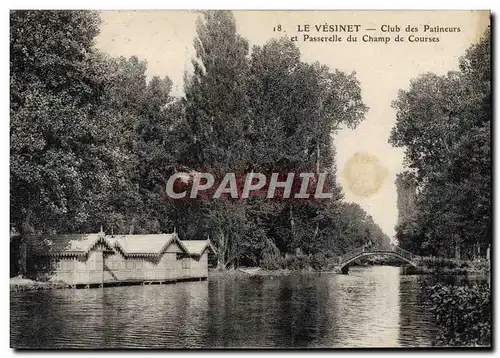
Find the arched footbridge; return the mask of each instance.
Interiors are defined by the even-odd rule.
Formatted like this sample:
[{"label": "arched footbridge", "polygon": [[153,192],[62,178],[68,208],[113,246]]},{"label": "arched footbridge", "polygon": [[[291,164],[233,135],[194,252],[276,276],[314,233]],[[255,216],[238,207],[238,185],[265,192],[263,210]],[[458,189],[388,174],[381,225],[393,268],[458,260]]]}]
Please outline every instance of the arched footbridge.
[{"label": "arched footbridge", "polygon": [[374,248],[362,247],[351,251],[343,255],[336,258],[334,264],[335,270],[342,273],[346,273],[349,266],[355,261],[361,258],[376,255],[387,255],[395,257],[408,264],[414,267],[417,267],[417,263],[416,260],[418,256],[413,254],[412,253],[397,246],[393,246],[395,245],[385,248]]}]

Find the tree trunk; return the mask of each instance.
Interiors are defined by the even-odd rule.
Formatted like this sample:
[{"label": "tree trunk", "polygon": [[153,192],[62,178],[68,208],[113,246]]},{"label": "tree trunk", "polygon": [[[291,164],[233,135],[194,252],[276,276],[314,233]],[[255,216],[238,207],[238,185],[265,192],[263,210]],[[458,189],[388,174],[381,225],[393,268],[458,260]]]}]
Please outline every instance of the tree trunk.
[{"label": "tree trunk", "polygon": [[316,174],[319,174],[320,168],[320,146],[318,141],[317,146],[317,151],[316,155],[317,153],[316,168]]},{"label": "tree trunk", "polygon": [[[317,236],[319,232],[319,219],[316,223],[316,226],[313,237],[313,240],[316,239]],[[318,216],[318,213],[317,214]]]},{"label": "tree trunk", "polygon": [[222,230],[220,230],[220,234],[219,235],[217,253],[218,251],[217,258],[217,267],[218,271],[226,269],[227,265],[226,255],[227,253],[227,244],[225,236]]},{"label": "tree trunk", "polygon": [[28,249],[26,241],[24,236],[20,238],[21,242],[20,246],[19,265],[19,274],[23,276],[23,277],[27,277],[28,275]]},{"label": "tree trunk", "polygon": [[28,239],[29,235],[33,234],[33,229],[29,223],[29,214],[21,226],[19,238],[21,240],[19,248],[20,248],[19,257],[19,274],[23,276],[23,277],[27,277],[28,273]]},{"label": "tree trunk", "polygon": [[455,258],[456,260],[460,260],[461,258],[461,249],[460,244],[458,238],[456,238],[455,241]]},{"label": "tree trunk", "polygon": [[[318,176],[319,178],[320,164],[320,146],[318,141],[317,146],[317,152],[316,169],[316,173]],[[313,239],[315,239],[319,232],[319,219],[316,224],[315,233],[314,231]],[[319,213],[319,209],[317,209],[316,214],[318,217]]]}]

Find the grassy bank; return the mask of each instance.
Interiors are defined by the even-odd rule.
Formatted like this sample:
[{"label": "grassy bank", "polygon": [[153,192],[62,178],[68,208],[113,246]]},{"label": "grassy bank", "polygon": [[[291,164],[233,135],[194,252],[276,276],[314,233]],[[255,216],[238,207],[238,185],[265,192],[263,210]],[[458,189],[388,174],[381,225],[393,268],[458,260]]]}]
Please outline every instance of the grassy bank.
[{"label": "grassy bank", "polygon": [[474,260],[468,261],[452,259],[432,257],[420,257],[416,259],[418,266],[417,268],[408,268],[408,274],[425,274],[448,275],[477,275],[488,274],[490,271],[490,263],[486,260]]},{"label": "grassy bank", "polygon": [[221,270],[213,269],[209,270],[209,278],[212,277],[233,277],[237,278],[242,277],[277,277],[286,276],[291,274],[295,271],[284,269],[272,270],[268,270],[260,268],[249,268],[241,267],[243,268]]}]

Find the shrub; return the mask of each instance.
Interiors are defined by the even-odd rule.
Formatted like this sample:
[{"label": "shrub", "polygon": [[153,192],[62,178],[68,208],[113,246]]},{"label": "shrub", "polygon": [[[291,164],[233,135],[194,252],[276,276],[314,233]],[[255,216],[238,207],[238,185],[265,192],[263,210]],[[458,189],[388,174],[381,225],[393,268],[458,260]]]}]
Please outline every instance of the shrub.
[{"label": "shrub", "polygon": [[260,261],[260,266],[263,268],[267,270],[278,270],[284,267],[285,266],[284,259],[282,256],[269,255],[263,255],[262,259]]},{"label": "shrub", "polygon": [[452,346],[491,346],[491,305],[490,288],[488,284],[483,283],[463,286],[445,285],[441,284],[431,287],[432,292],[430,296],[431,302],[431,310],[434,314],[438,328],[437,343]]},{"label": "shrub", "polygon": [[310,260],[310,264],[313,269],[317,271],[322,270],[328,269],[329,267],[329,262],[327,258],[323,253],[320,252],[318,253],[313,254]]},{"label": "shrub", "polygon": [[288,255],[285,260],[285,268],[286,268],[293,271],[299,271],[307,269],[310,267],[310,261],[308,256],[301,254],[297,255]]},{"label": "shrub", "polygon": [[461,262],[457,260],[439,257],[420,257],[418,261],[420,265],[426,266],[427,267],[431,269],[440,270],[445,268],[449,269],[453,269],[458,268],[461,266]]},{"label": "shrub", "polygon": [[283,268],[284,264],[284,259],[281,255],[280,251],[272,240],[267,240],[265,248],[262,250],[260,264],[261,267],[268,270],[277,270]]},{"label": "shrub", "polygon": [[490,263],[488,260],[482,259],[484,260],[476,260],[469,262],[468,267],[469,271],[472,272],[489,272],[490,270]]}]

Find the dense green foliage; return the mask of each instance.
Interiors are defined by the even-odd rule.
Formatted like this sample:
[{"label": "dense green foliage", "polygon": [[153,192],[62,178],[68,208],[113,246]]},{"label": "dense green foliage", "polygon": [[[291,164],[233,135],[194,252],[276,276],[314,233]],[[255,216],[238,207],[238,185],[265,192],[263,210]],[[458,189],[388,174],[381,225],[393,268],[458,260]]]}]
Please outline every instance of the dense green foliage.
[{"label": "dense green foliage", "polygon": [[[359,206],[342,202],[342,192],[335,179],[336,170],[331,136],[343,125],[353,128],[362,120],[367,109],[361,98],[361,90],[354,73],[348,74],[319,65],[301,62],[299,49],[290,40],[278,39],[250,49],[247,41],[237,34],[234,17],[230,11],[204,12],[198,22],[192,73],[186,73],[184,98],[173,98],[170,94],[172,83],[168,78],[146,78],[147,63],[134,57],[115,59],[100,53],[93,45],[99,30],[99,15],[88,11],[12,11],[11,16],[11,228],[23,235],[34,233],[96,231],[102,226],[105,231],[117,233],[142,233],[169,232],[176,228],[182,237],[194,239],[210,238],[218,249],[218,263],[222,268],[238,264],[278,264],[288,254],[300,250],[314,268],[323,266],[329,256],[338,255],[369,242],[379,245],[386,244],[389,239]],[[320,201],[267,200],[257,197],[241,200],[220,200],[204,199],[177,201],[169,200],[164,192],[167,179],[174,171],[206,171],[219,175],[228,172],[327,172],[331,174],[324,190],[335,193],[332,199]]]},{"label": "dense green foliage", "polygon": [[480,42],[470,47],[461,59],[458,72],[451,72],[444,76],[426,74],[412,81],[408,91],[400,91],[398,98],[393,105],[397,112],[397,121],[389,140],[395,146],[404,147],[408,172],[404,174],[406,182],[414,182],[406,188],[414,188],[415,202],[413,210],[406,210],[407,216],[397,227],[397,237],[402,247],[424,255],[438,255],[461,258],[484,257],[491,242],[491,106],[490,31],[487,30]]},{"label": "dense green foliage", "polygon": [[490,286],[486,283],[461,286],[447,285],[441,284],[431,287],[430,302],[432,311],[434,315],[438,329],[438,333],[436,337],[436,343],[440,345],[453,346],[491,346],[491,299]]}]

